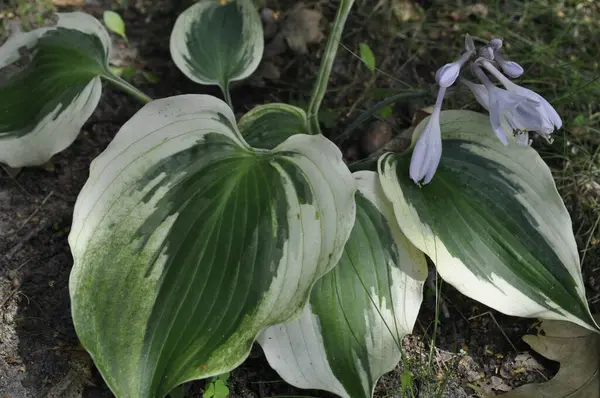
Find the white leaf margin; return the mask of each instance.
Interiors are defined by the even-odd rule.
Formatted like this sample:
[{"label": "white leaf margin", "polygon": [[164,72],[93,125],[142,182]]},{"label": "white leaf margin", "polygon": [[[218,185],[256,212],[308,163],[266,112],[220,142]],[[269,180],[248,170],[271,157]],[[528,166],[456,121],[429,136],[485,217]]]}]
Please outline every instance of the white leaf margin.
[{"label": "white leaf margin", "polygon": [[[175,64],[188,78],[197,83],[207,85],[220,85],[220,82],[199,77],[197,73],[194,69],[190,68],[185,58],[191,56],[187,43],[187,33],[189,28],[193,23],[198,15],[215,6],[219,6],[219,1],[215,0],[201,0],[191,6],[178,16],[172,31],[170,39],[170,48],[171,56]],[[250,76],[258,67],[262,59],[262,55],[264,51],[264,43],[262,23],[251,1],[245,0],[232,0],[240,3],[246,15],[256,26],[260,26],[260,30],[253,30],[247,27],[244,33],[250,37],[253,43],[252,50],[253,54],[252,61],[246,67],[243,73],[230,77],[230,82],[242,80]]]},{"label": "white leaf margin", "polygon": [[[3,138],[0,134],[0,163],[4,163],[13,168],[42,165],[48,162],[52,156],[64,150],[74,142],[87,119],[92,115],[100,100],[102,89],[101,79],[98,75],[90,81],[73,103],[69,105],[56,117],[60,106],[50,113],[31,131],[20,137],[13,137]],[[16,32],[0,48],[0,69],[12,64],[20,58],[19,49],[23,47],[34,48],[38,40],[46,33],[59,27],[76,30],[99,37],[106,51],[107,59],[110,55],[111,49],[111,42],[109,34],[101,23],[91,15],[82,12],[56,13],[58,18],[56,26],[39,28],[29,32]]]},{"label": "white leaf margin", "polygon": [[[411,265],[409,272],[402,272],[398,269],[392,268],[392,277],[395,281],[391,288],[397,316],[403,317],[394,319],[393,313],[384,305],[365,314],[365,322],[369,323],[375,321],[370,340],[364,342],[369,354],[370,371],[377,377],[373,382],[373,387],[382,375],[394,369],[401,358],[401,353],[397,344],[401,344],[402,337],[412,333],[423,298],[423,286],[427,277],[427,265],[423,253],[413,246],[403,234],[397,224],[391,205],[383,193],[377,173],[369,171],[359,171],[353,173],[359,192],[377,208],[388,221],[400,253],[401,266]],[[263,331],[256,340],[261,346],[270,365],[287,382],[302,389],[317,389],[327,391],[345,398],[357,398],[349,393],[335,375],[328,360],[323,338],[319,315],[315,314],[309,300],[298,320],[273,326]],[[388,340],[373,338],[379,334],[389,334],[391,325],[397,325],[396,335]],[[363,371],[362,385],[368,385],[367,375],[356,357],[355,363],[358,369]],[[376,296],[371,302],[381,303]]]},{"label": "white leaf margin", "polygon": [[[551,171],[534,149],[529,147],[521,147],[514,144],[507,147],[500,144],[491,131],[488,117],[477,112],[460,110],[450,110],[441,112],[442,138],[447,138],[451,134],[452,138],[472,141],[473,145],[467,144],[469,149],[480,156],[497,161],[512,170],[528,170],[531,175],[536,177],[531,179],[541,191],[548,193],[544,197],[540,196],[530,187],[528,191],[536,202],[528,203],[521,195],[518,199],[530,210],[530,216],[541,225],[549,224],[552,228],[546,230],[543,236],[552,246],[557,248],[556,253],[563,262],[577,285],[577,291],[581,299],[586,303],[586,297],[575,237],[571,231],[572,225],[570,216],[555,186]],[[382,187],[386,196],[392,203],[397,220],[401,223],[402,230],[412,243],[430,257],[441,277],[465,295],[507,315],[552,320],[566,320],[591,330],[598,331],[598,327],[567,313],[548,298],[547,304],[553,306],[554,310],[550,310],[535,302],[496,274],[490,274],[491,282],[481,279],[467,268],[461,260],[452,255],[444,244],[421,219],[414,206],[407,200],[398,181],[397,169],[393,157],[394,153],[386,153],[378,159],[378,170]],[[476,124],[467,130],[443,131],[446,123],[446,130],[451,130],[453,125],[459,126],[464,123]],[[427,117],[418,125],[413,134],[413,141],[422,131],[428,121]],[[542,210],[549,205],[554,211],[543,214]],[[505,174],[506,179],[516,179]],[[533,168],[531,162],[532,156],[535,161]],[[511,144],[516,141],[511,137]]]},{"label": "white leaf margin", "polygon": [[[271,151],[251,148],[243,139],[235,124],[235,117],[230,107],[223,101],[213,96],[190,94],[156,100],[148,104],[124,125],[105,151],[92,162],[90,176],[80,193],[75,205],[71,230],[68,239],[75,264],[70,276],[69,287],[77,334],[86,333],[85,341],[90,342],[90,325],[94,324],[94,313],[81,305],[76,298],[90,288],[85,270],[87,256],[95,257],[96,228],[102,228],[101,235],[115,234],[114,220],[126,217],[143,222],[170,186],[162,186],[148,201],[141,201],[165,176],[160,174],[141,191],[131,191],[131,181],[139,180],[158,161],[196,144],[208,133],[221,134],[233,140],[244,151],[278,155],[275,159],[286,159],[308,175],[319,176],[310,183],[319,183],[313,187],[321,207],[321,239],[314,239],[314,229],[319,222],[296,226],[290,233],[289,242],[298,241],[286,249],[288,254],[279,265],[277,274],[266,291],[260,309],[251,317],[247,317],[234,335],[206,361],[208,370],[200,369],[196,370],[200,375],[187,380],[213,376],[235,368],[244,361],[250,352],[238,344],[251,338],[253,342],[264,326],[286,321],[300,314],[314,282],[337,264],[354,224],[356,208],[354,198],[356,186],[338,148],[323,136],[298,135],[290,138]],[[150,298],[160,278],[162,269],[167,259],[162,251],[151,272],[135,290]],[[157,252],[177,217],[175,213],[163,221],[151,236],[144,251],[151,253]],[[126,345],[132,352],[141,350],[142,337]],[[104,360],[102,349],[89,353],[96,363]],[[145,318],[148,308],[127,316]],[[310,218],[315,219],[314,207],[302,209]],[[118,385],[105,377],[112,390],[118,391]],[[297,212],[289,210],[288,219],[297,220]],[[126,330],[127,335],[144,332]],[[127,369],[134,375],[137,367]],[[294,280],[294,288],[290,288],[289,280]],[[134,360],[125,366],[136,365]],[[327,213],[322,209],[333,209]]]}]

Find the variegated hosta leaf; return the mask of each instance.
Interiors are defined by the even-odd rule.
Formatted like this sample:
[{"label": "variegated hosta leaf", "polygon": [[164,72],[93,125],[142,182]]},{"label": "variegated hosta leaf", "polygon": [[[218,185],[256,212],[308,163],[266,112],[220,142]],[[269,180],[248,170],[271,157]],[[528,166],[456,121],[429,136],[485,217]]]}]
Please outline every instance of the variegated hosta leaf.
[{"label": "variegated hosta leaf", "polygon": [[256,148],[261,148],[272,149],[290,137],[297,134],[309,134],[308,129],[308,123],[306,113],[300,108],[286,104],[280,103],[276,103],[257,106],[241,118],[239,122],[239,128],[246,141],[252,146]]},{"label": "variegated hosta leaf", "polygon": [[244,79],[252,74],[258,66],[262,57],[264,46],[263,29],[259,14],[251,0],[229,0],[225,1],[209,0],[201,0],[179,15],[173,28],[170,40],[170,49],[172,58],[179,69],[189,78],[197,83],[211,85],[219,85],[225,92],[228,88],[230,82]]},{"label": "variegated hosta leaf", "polygon": [[102,24],[92,16],[79,12],[58,14],[57,26],[14,34],[0,49],[0,163],[5,163],[12,167],[32,166],[46,163],[52,156],[68,147],[75,139],[84,123],[91,115],[99,102],[101,94],[101,83],[99,75],[108,73],[107,64],[110,42],[108,34]]},{"label": "variegated hosta leaf", "polygon": [[[569,215],[558,193],[549,169],[534,149],[520,147],[514,143],[506,147],[499,142],[491,130],[487,116],[469,111],[445,111],[441,116],[443,151],[440,165],[432,182],[422,187],[417,186],[409,177],[410,154],[388,154],[379,159],[379,171],[386,196],[392,201],[396,216],[405,235],[434,261],[441,276],[464,294],[504,313],[517,316],[571,321],[588,328],[596,328],[587,305],[577,249]],[[427,122],[426,118],[417,128],[414,134],[419,134]]]},{"label": "variegated hosta leaf", "polygon": [[355,398],[370,398],[378,378],[394,368],[400,359],[400,343],[403,336],[412,332],[422,300],[422,287],[427,275],[427,268],[424,254],[412,245],[402,233],[395,219],[391,205],[384,196],[376,172],[362,171],[354,174],[358,184],[356,222],[338,265],[315,284],[310,301],[299,319],[286,324],[272,326],[259,336],[259,341],[271,366],[288,382],[302,388],[327,390],[342,397]]},{"label": "variegated hosta leaf", "polygon": [[106,150],[92,164],[89,178],[77,199],[69,241],[75,262],[70,281],[73,320],[79,337],[116,397],[154,398],[164,396],[174,387],[186,381],[221,374],[234,368],[245,359],[258,333],[266,327],[289,320],[303,309],[313,283],[337,263],[355,220],[355,183],[341,158],[340,150],[324,137],[301,135],[292,137],[271,151],[252,149],[239,134],[231,109],[221,100],[207,95],[186,95],[153,101],[125,124]]}]

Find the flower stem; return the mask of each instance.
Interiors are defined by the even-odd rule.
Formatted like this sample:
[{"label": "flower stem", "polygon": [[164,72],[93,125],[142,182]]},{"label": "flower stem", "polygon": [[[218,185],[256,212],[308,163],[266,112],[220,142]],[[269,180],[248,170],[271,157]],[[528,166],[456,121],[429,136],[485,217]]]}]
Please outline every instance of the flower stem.
[{"label": "flower stem", "polygon": [[114,86],[118,88],[122,91],[130,95],[145,104],[151,102],[153,98],[151,98],[135,87],[120,77],[115,75],[109,71],[101,75],[102,79],[103,78]]},{"label": "flower stem", "polygon": [[347,18],[355,0],[341,0],[333,27],[330,33],[317,78],[309,104],[308,109],[308,127],[310,134],[321,134],[318,118],[319,109],[326,91],[329,79],[343,30]]}]

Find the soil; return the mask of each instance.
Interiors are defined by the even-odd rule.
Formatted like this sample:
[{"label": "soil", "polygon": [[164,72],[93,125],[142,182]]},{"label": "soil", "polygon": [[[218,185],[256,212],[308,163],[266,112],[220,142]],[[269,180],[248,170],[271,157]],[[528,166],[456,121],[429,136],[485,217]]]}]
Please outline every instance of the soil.
[{"label": "soil", "polygon": [[[87,179],[90,162],[103,151],[119,129],[141,106],[137,101],[105,85],[103,99],[73,145],[52,159],[52,168],[24,168],[15,178],[0,168],[0,397],[16,398],[39,397],[112,397],[86,352],[80,346],[71,321],[68,282],[72,260],[67,240],[76,196]],[[430,353],[436,302],[432,288],[428,289],[415,333],[405,339],[406,356],[415,380],[414,387],[420,397],[434,396],[436,389],[445,389],[443,396],[456,397],[479,396],[471,386],[487,392],[502,392],[532,381],[543,381],[556,373],[557,365],[536,355],[520,339],[527,332],[535,333],[535,321],[507,317],[461,295],[449,286],[444,286],[442,306],[436,333],[436,347],[433,353],[435,368],[429,374],[430,380],[423,378],[419,364],[425,364]],[[120,39],[114,38],[114,63],[125,62],[134,57],[137,65],[155,74],[160,81],[153,85],[137,75],[133,83],[152,97],[157,98],[186,93],[208,93],[220,96],[216,89],[194,84],[181,74],[169,58],[168,41],[175,17],[184,4],[137,0],[123,13],[130,42],[128,49]],[[257,104],[278,101],[301,103],[307,99],[318,65],[322,44],[311,47],[309,54],[285,53],[274,61],[281,75],[277,80],[259,79],[234,89],[232,94],[236,111],[243,113]],[[269,366],[257,345],[245,363],[234,371],[228,383],[232,397],[253,397],[296,396],[333,397],[325,392],[301,390],[287,385]],[[356,98],[360,93],[354,73],[356,63],[347,52],[342,51],[334,69],[327,109],[349,109],[346,97]],[[401,365],[397,370],[383,377],[376,391],[376,397],[397,397],[403,369]],[[112,1],[86,1],[83,10],[101,19],[102,11],[111,8]],[[415,108],[421,106],[418,102],[395,111],[395,123],[407,125]],[[199,381],[186,384],[186,397],[201,397],[205,382]],[[345,149],[347,156],[354,156],[355,145],[368,130],[363,128],[352,137]],[[329,21],[333,20],[334,5],[327,3],[319,7]],[[387,63],[387,70],[393,71],[405,60],[392,58]],[[280,1],[280,8],[285,9],[285,1]],[[330,129],[330,136],[339,134]]]}]

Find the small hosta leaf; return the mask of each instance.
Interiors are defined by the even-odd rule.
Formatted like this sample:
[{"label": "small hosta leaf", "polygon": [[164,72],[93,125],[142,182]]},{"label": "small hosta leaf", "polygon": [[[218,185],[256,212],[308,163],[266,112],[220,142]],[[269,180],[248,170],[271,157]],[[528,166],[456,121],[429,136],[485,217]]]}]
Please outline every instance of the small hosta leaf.
[{"label": "small hosta leaf", "polygon": [[241,118],[239,124],[239,128],[246,141],[253,147],[258,148],[272,149],[283,142],[288,138],[297,134],[308,134],[308,123],[306,114],[303,109],[287,104],[276,103],[257,106]]},{"label": "small hosta leaf", "polygon": [[[524,336],[523,340],[530,345],[533,350],[551,360],[560,362],[560,370],[549,382],[524,385],[500,397],[506,398],[600,398],[600,334],[595,333],[569,322],[559,321],[543,321],[539,329],[544,331],[536,336],[528,335]],[[600,321],[600,315],[595,315],[596,321]]]},{"label": "small hosta leaf", "polygon": [[289,320],[302,311],[314,283],[337,263],[354,223],[356,185],[337,147],[322,136],[295,135],[270,151],[253,149],[242,139],[232,111],[225,102],[208,95],[187,95],[152,101],[125,124],[105,151],[92,164],[89,177],[76,202],[69,241],[74,260],[70,286],[73,320],[78,336],[116,397],[154,398],[163,396],[176,386],[187,381],[214,376],[234,369],[246,358],[257,335],[266,327]]},{"label": "small hosta leaf", "polygon": [[259,14],[252,2],[248,0],[233,0],[227,1],[201,0],[183,12],[177,19],[170,38],[170,49],[172,58],[179,69],[189,78],[198,83],[210,85],[219,85],[224,91],[228,89],[230,82],[244,79],[252,74],[258,66],[262,57],[264,46],[263,29]]},{"label": "small hosta leaf", "polygon": [[376,66],[375,59],[374,55],[370,47],[365,43],[360,43],[359,48],[360,46],[360,56],[363,62],[372,73],[376,72],[375,71]]},{"label": "small hosta leaf", "polygon": [[325,390],[346,398],[371,398],[378,377],[395,368],[400,359],[400,345],[403,336],[412,332],[422,300],[422,287],[427,275],[425,255],[412,245],[401,232],[390,204],[383,193],[376,172],[361,171],[353,174],[358,184],[356,222],[338,265],[315,284],[310,301],[299,319],[286,324],[272,326],[259,336],[259,341],[270,364],[285,381],[299,387]]},{"label": "small hosta leaf", "polygon": [[123,20],[119,14],[113,11],[108,10],[103,12],[104,23],[108,29],[120,36],[127,41],[126,31],[125,24]]},{"label": "small hosta leaf", "polygon": [[110,42],[107,32],[99,21],[83,12],[58,14],[57,26],[14,34],[0,49],[0,67],[3,72],[0,77],[0,163],[5,163],[13,167],[36,166],[48,162],[51,156],[68,147],[75,139],[84,123],[91,115],[99,102],[101,93],[101,83],[99,75],[110,72],[107,64]]},{"label": "small hosta leaf", "polygon": [[[432,259],[442,277],[464,294],[506,314],[517,316],[570,321],[592,329],[597,329],[588,309],[577,249],[569,215],[558,193],[549,169],[534,149],[521,147],[515,144],[504,147],[494,135],[486,116],[471,111],[446,111],[441,114],[443,153],[437,173],[429,184],[419,188],[409,177],[410,154],[386,154],[379,160],[379,171],[386,196],[393,202],[396,216],[405,235]],[[417,127],[415,134],[419,133],[428,122],[426,118]]]}]

